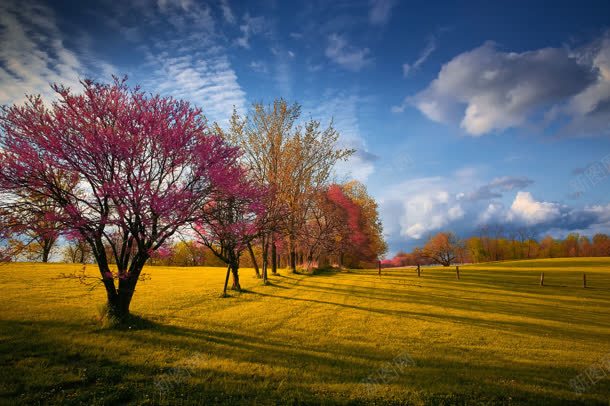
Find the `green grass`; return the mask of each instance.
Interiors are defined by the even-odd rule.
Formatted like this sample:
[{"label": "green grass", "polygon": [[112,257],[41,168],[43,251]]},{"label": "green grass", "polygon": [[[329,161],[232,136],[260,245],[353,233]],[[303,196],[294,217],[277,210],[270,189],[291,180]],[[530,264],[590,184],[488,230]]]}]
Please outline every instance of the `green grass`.
[{"label": "green grass", "polygon": [[[610,373],[580,395],[572,391],[569,381],[610,354],[610,258],[583,258],[494,263],[460,267],[462,280],[456,280],[454,268],[423,268],[419,279],[413,269],[386,270],[380,279],[375,270],[324,272],[313,276],[293,275],[284,270],[265,287],[253,275],[253,270],[242,269],[242,284],[247,292],[220,299],[225,269],[215,268],[147,268],[151,278],[138,285],[131,311],[140,317],[131,328],[117,329],[102,328],[97,320],[97,306],[105,301],[102,288],[91,291],[77,281],[57,278],[60,273],[78,270],[79,266],[56,264],[11,264],[0,266],[0,403],[144,404],[251,403],[263,404],[316,403],[505,404],[607,404],[610,396]],[[582,289],[582,271],[586,271],[590,288]],[[545,271],[545,287],[538,286],[540,271]],[[378,385],[367,384],[367,378],[377,379]],[[397,367],[396,358],[410,361]]]}]

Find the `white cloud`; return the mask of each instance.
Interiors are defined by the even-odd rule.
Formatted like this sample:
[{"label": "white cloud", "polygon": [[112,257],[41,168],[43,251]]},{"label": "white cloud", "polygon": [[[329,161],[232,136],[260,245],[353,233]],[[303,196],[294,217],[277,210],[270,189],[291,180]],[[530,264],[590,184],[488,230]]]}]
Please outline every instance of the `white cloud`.
[{"label": "white cloud", "polygon": [[325,53],[328,58],[339,65],[349,70],[355,71],[359,71],[364,67],[370,64],[372,61],[369,57],[370,50],[368,48],[360,49],[354,47],[348,44],[347,40],[343,37],[336,34],[331,34],[328,39],[328,45]]},{"label": "white cloud", "polygon": [[380,25],[384,24],[388,22],[391,16],[391,11],[395,4],[395,0],[370,0],[370,4],[371,8],[369,14],[369,19],[371,24]]},{"label": "white cloud", "polygon": [[366,101],[354,93],[328,91],[319,101],[307,103],[304,107],[305,116],[309,116],[310,111],[313,118],[321,121],[323,126],[330,123],[331,119],[340,136],[339,144],[341,148],[357,149],[357,152],[349,160],[338,164],[336,170],[338,176],[358,180],[364,183],[374,173],[376,156],[369,152],[365,139],[361,132],[359,118],[361,116],[360,105]]},{"label": "white cloud", "polygon": [[588,61],[597,75],[595,82],[571,99],[564,111],[568,115],[573,118],[566,132],[582,134],[588,134],[601,132],[607,135],[610,134],[610,33],[589,47],[588,54],[593,56]]},{"label": "white cloud", "polygon": [[476,49],[460,54],[443,66],[437,77],[425,90],[405,100],[405,105],[393,109],[398,112],[407,104],[413,105],[431,120],[444,123],[459,123],[466,133],[476,136],[521,126],[538,113],[547,113],[563,103],[569,102],[569,112],[573,118],[591,114],[591,106],[604,110],[604,117],[610,113],[607,90],[608,80],[606,76],[608,66],[606,53],[607,41],[601,43],[600,50],[590,62],[583,58],[580,53],[557,48],[547,48],[521,53],[498,51],[494,43],[488,42]]},{"label": "white cloud", "polygon": [[217,49],[212,49],[206,52],[185,52],[181,54],[171,56],[164,53],[147,55],[150,63],[159,67],[146,83],[148,87],[156,89],[160,93],[187,100],[198,106],[202,107],[204,113],[209,119],[217,121],[221,124],[226,124],[234,107],[240,111],[244,111],[246,101],[244,92],[237,81],[237,77],[226,55]]},{"label": "white cloud", "polygon": [[220,6],[222,11],[223,17],[225,21],[231,24],[235,23],[235,18],[230,6],[228,0],[221,0],[220,2]]},{"label": "white cloud", "polygon": [[236,39],[236,44],[244,48],[250,49],[250,42],[251,36],[259,34],[263,32],[265,27],[265,21],[264,17],[260,16],[256,17],[251,17],[249,13],[246,13],[243,17],[243,22],[240,26],[240,31],[242,32],[242,36]]},{"label": "white cloud", "polygon": [[512,190],[525,188],[533,183],[531,179],[524,177],[517,177],[505,176],[503,177],[495,178],[490,182],[480,187],[474,191],[464,196],[470,200],[487,200],[502,197],[503,192],[511,191]]},{"label": "white cloud", "polygon": [[499,202],[491,201],[485,209],[478,217],[477,223],[482,224],[497,223],[504,222],[506,217],[505,208],[503,204]]},{"label": "white cloud", "polygon": [[420,239],[425,237],[429,234],[451,226],[453,222],[463,219],[466,214],[465,209],[460,201],[460,195],[455,190],[457,182],[439,177],[430,177],[411,180],[390,187],[381,200],[381,211],[384,225],[393,224],[386,231],[392,234],[397,234],[404,238],[413,239]]},{"label": "white cloud", "polygon": [[[192,0],[157,0],[159,10],[163,16],[164,21],[168,21],[177,31],[182,32],[195,27],[199,30],[209,32],[213,32],[215,28],[215,22],[209,6]],[[147,10],[148,6],[147,2],[134,2],[133,5],[146,14],[150,14],[151,10]],[[149,17],[155,18],[154,13]]]},{"label": "white cloud", "polygon": [[194,4],[192,0],[157,0],[157,4],[160,10],[164,11],[168,9],[170,7],[178,7],[185,11],[189,11],[190,7]]},{"label": "white cloud", "polygon": [[19,103],[25,101],[25,94],[40,94],[47,100],[56,96],[50,87],[50,83],[62,83],[77,90],[80,86],[77,79],[86,72],[86,68],[80,60],[77,54],[70,50],[64,45],[63,36],[58,27],[53,12],[46,6],[30,2],[18,3],[11,1],[2,1],[0,5],[0,70],[0,104]]},{"label": "white cloud", "polygon": [[[386,236],[393,246],[412,243],[440,231],[452,231],[463,237],[475,235],[480,227],[486,225],[499,225],[506,232],[526,227],[536,235],[555,233],[564,234],[577,231],[589,236],[600,230],[610,230],[610,205],[602,206],[569,207],[560,203],[536,200],[529,192],[518,191],[507,208],[498,198],[472,200],[467,197],[473,193],[465,193],[476,180],[478,171],[472,172],[472,168],[464,168],[455,172],[449,177],[434,177],[418,178],[386,187],[383,193],[379,198],[381,215]],[[505,177],[493,180],[486,185],[498,185],[499,190],[512,190],[514,177]]]},{"label": "white cloud", "polygon": [[267,73],[268,71],[266,63],[264,61],[258,60],[260,61],[252,61],[249,65],[250,68],[255,71],[261,73]]},{"label": "white cloud", "polygon": [[[144,62],[131,76],[142,84],[144,89],[188,101],[201,108],[208,119],[223,125],[227,123],[234,107],[243,112],[246,104],[246,95],[239,82],[223,44],[226,39],[223,35],[218,33],[209,6],[198,2],[166,1],[160,9],[147,10],[142,3],[131,3],[116,11],[115,25],[119,27],[127,25],[132,22],[130,16],[139,11],[146,12],[146,18],[138,23],[138,28],[147,34],[147,41],[140,44],[137,50],[144,54]],[[177,28],[174,30],[159,30],[158,27],[168,23]]]},{"label": "white cloud", "polygon": [[525,192],[519,191],[516,196],[510,208],[510,211],[508,215],[508,220],[520,220],[529,225],[533,225],[542,223],[549,222],[559,217],[561,212],[560,205],[556,203],[536,201],[529,192]]},{"label": "white cloud", "polygon": [[403,70],[403,76],[406,77],[413,72],[419,69],[422,64],[426,62],[430,55],[435,51],[437,47],[436,40],[436,36],[430,36],[425,47],[421,52],[417,60],[411,64],[405,62],[402,66]]}]

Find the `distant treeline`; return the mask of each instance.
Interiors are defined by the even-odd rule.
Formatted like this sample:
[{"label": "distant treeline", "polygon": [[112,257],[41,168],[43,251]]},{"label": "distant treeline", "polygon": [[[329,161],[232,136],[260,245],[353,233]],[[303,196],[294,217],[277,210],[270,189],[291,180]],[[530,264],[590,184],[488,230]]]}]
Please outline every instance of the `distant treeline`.
[{"label": "distant treeline", "polygon": [[610,236],[602,233],[595,234],[592,238],[576,233],[571,233],[564,239],[558,239],[548,236],[541,239],[534,238],[529,231],[524,229],[504,234],[500,229],[484,228],[478,235],[463,239],[457,238],[454,234],[445,232],[439,233],[429,238],[424,247],[419,247],[408,253],[400,250],[393,258],[382,261],[384,267],[394,267],[414,265],[439,264],[448,265],[452,263],[472,263],[507,260],[534,259],[568,257],[585,257],[610,256]]}]

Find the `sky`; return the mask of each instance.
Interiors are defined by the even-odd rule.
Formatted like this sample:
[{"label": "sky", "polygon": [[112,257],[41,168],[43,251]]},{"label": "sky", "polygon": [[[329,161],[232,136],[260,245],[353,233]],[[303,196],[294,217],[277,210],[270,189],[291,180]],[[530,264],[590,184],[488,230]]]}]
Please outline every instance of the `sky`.
[{"label": "sky", "polygon": [[225,126],[233,108],[245,113],[253,102],[269,103],[280,97],[302,104],[304,116],[334,124],[341,134],[340,145],[358,150],[354,156],[337,168],[336,180],[356,179],[366,184],[371,195],[378,201],[390,254],[424,244],[426,238],[437,231],[451,231],[463,237],[477,234],[484,225],[500,225],[507,233],[524,227],[540,237],[549,234],[559,239],[572,231],[587,235],[610,231],[610,5],[607,1],[558,1],[550,2],[522,1],[437,2],[384,0],[288,2],[268,0],[259,2],[175,0],[95,1],[56,1],[48,2],[4,0],[0,2],[0,104],[22,103],[26,94],[40,94],[51,101],[53,94],[49,83],[63,83],[77,90],[83,77],[109,83],[113,75],[128,75],[130,85],[140,85],[144,90],[185,99],[202,108],[205,116]]}]

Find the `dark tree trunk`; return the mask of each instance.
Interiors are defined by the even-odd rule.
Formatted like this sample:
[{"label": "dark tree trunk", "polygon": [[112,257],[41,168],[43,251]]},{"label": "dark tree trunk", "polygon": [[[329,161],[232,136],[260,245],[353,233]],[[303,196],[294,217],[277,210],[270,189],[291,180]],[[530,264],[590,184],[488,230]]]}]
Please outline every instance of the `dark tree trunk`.
[{"label": "dark tree trunk", "polygon": [[223,292],[223,297],[224,297],[228,296],[226,294],[228,283],[229,278],[230,274],[230,264],[227,268],[225,280]]},{"label": "dark tree trunk", "polygon": [[249,242],[247,245],[247,249],[248,248],[250,254],[254,269],[255,269],[256,276],[259,278],[261,278],[261,276],[256,258],[252,248],[252,246]]},{"label": "dark tree trunk", "polygon": [[262,269],[263,279],[263,283],[266,284],[268,279],[268,259],[269,243],[267,239],[264,239],[263,245],[262,248],[263,265]]},{"label": "dark tree trunk", "polygon": [[276,241],[272,241],[271,248],[272,268],[272,274],[275,275],[277,274],[278,263],[277,258],[277,250],[275,242]]},{"label": "dark tree trunk", "polygon": [[44,239],[42,242],[42,262],[44,263],[48,263],[50,255],[51,250],[54,244],[54,240]]},{"label": "dark tree trunk", "polygon": [[230,265],[231,271],[233,277],[232,290],[241,291],[241,286],[240,286],[238,270],[239,270],[239,266],[236,262]]},{"label": "dark tree trunk", "polygon": [[114,277],[108,265],[108,260],[102,242],[89,242],[93,249],[95,259],[98,264],[104,286],[106,290],[107,296],[108,315],[120,322],[124,321],[130,314],[129,308],[131,303],[140,274],[148,258],[148,255],[136,254],[131,263],[128,269],[119,270],[118,290],[115,286]]},{"label": "dark tree trunk", "polygon": [[42,253],[42,262],[44,263],[48,263],[50,252],[45,248]]}]

